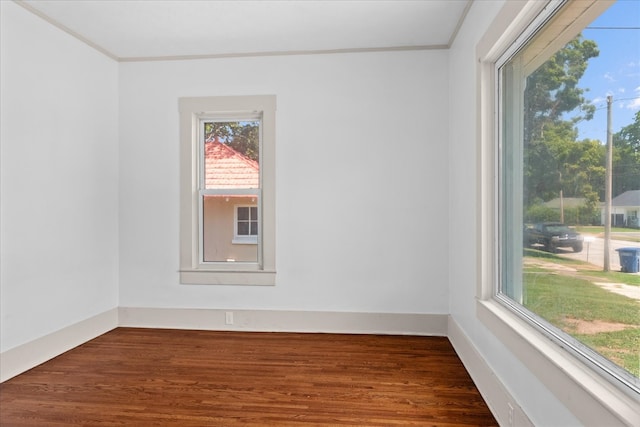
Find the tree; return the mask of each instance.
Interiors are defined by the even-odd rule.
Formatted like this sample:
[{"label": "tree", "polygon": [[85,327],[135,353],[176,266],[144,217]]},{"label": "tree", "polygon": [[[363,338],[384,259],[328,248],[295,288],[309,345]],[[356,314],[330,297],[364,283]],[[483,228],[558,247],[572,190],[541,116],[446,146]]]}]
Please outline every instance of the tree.
[{"label": "tree", "polygon": [[[590,120],[596,108],[585,99],[585,93],[588,89],[580,88],[578,84],[588,65],[588,59],[599,56],[599,51],[595,42],[591,40],[584,40],[582,35],[578,35],[543,64],[527,78],[524,99],[523,139],[524,145],[524,206],[530,206],[542,200],[548,200],[559,195],[560,191],[567,189],[567,195],[594,198],[594,187],[592,180],[597,178],[597,166],[602,165],[588,162],[597,160],[593,155],[593,143],[586,143],[582,146],[575,146],[577,138],[576,123],[582,120]],[[576,161],[587,169],[576,169]],[[575,158],[582,153],[586,158]],[[575,176],[578,171],[580,176]]]},{"label": "tree", "polygon": [[255,121],[234,121],[232,122],[211,122],[205,123],[205,141],[212,141],[217,137],[219,141],[226,144],[238,152],[258,162],[259,162],[259,122]]},{"label": "tree", "polygon": [[583,220],[590,222],[599,210],[599,202],[605,186],[605,175],[606,171],[605,167],[606,149],[599,141],[586,139],[574,143],[567,159],[566,168],[566,172],[568,177],[563,184],[568,196],[579,197],[583,197],[585,201]]},{"label": "tree", "polygon": [[635,115],[634,122],[624,127],[618,132],[613,135],[613,150],[614,154],[613,163],[613,189],[612,193],[614,197],[628,190],[640,190],[640,110]]}]

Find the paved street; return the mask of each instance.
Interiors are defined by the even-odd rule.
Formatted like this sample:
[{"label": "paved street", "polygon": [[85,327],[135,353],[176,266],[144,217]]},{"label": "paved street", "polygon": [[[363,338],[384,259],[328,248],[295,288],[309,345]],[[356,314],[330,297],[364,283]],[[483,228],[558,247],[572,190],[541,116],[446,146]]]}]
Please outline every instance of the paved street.
[{"label": "paved street", "polygon": [[[585,236],[584,248],[582,252],[578,253],[574,253],[571,249],[559,249],[558,254],[568,258],[584,261],[603,267],[604,263],[604,239],[589,236]],[[640,243],[618,240],[611,240],[610,245],[610,271],[620,271],[620,263],[619,254],[615,249],[627,247],[640,247]]]}]

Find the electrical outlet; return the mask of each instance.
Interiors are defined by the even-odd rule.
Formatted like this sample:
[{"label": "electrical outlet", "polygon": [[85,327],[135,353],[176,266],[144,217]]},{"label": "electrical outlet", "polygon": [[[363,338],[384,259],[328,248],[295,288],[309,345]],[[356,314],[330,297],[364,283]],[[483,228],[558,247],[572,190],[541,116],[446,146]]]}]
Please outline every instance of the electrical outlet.
[{"label": "electrical outlet", "polygon": [[511,403],[509,402],[507,403],[508,407],[508,425],[509,427],[513,427],[514,419],[514,409]]},{"label": "electrical outlet", "polygon": [[233,325],[234,321],[233,314],[233,312],[225,312],[225,324],[228,325]]}]

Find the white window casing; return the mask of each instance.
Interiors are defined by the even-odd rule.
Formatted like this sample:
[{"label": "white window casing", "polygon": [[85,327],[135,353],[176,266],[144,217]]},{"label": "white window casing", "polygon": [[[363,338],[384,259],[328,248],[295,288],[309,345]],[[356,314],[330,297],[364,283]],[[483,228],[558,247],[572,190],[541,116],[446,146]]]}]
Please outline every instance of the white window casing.
[{"label": "white window casing", "polygon": [[[187,284],[262,285],[275,285],[275,123],[276,97],[272,95],[258,95],[254,96],[232,96],[179,98],[180,129],[180,282]],[[202,140],[199,136],[200,122],[205,119],[216,119],[239,120],[260,118],[261,146],[259,151],[260,161],[260,189],[205,190],[202,181]],[[202,200],[205,195],[224,195],[225,191],[232,195],[245,194],[258,200],[259,234],[253,242],[258,244],[258,253],[257,262],[205,262],[203,257],[202,232]]]}]

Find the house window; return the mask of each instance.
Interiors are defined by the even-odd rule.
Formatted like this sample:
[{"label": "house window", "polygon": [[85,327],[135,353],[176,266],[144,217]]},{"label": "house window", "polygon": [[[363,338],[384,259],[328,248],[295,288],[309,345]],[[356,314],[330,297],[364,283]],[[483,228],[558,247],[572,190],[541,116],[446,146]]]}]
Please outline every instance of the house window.
[{"label": "house window", "polygon": [[579,140],[576,124],[589,119],[595,108],[587,100],[580,79],[590,59],[598,55],[597,45],[582,36],[581,31],[603,11],[603,5],[558,1],[548,3],[545,8],[495,62],[498,149],[496,162],[498,174],[497,199],[497,280],[496,299],[611,382],[634,393],[640,392],[638,376],[640,350],[638,343],[640,317],[637,302],[603,289],[597,282],[607,279],[600,275],[590,275],[591,265],[582,257],[569,257],[583,251],[583,238],[573,227],[590,221],[564,217],[571,229],[554,217],[551,226],[543,216],[543,203],[557,197],[582,197],[592,202],[591,218],[596,214],[603,167],[597,162],[601,153],[604,167],[604,148],[596,141]]},{"label": "house window", "polygon": [[180,270],[181,282],[190,284],[271,285],[275,283],[275,96],[239,96],[225,97],[182,98],[179,101],[181,126],[181,253]]},{"label": "house window", "polygon": [[236,206],[235,211],[235,230],[233,243],[238,244],[257,244],[258,228],[259,224],[258,219],[258,206]]}]

